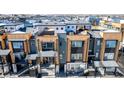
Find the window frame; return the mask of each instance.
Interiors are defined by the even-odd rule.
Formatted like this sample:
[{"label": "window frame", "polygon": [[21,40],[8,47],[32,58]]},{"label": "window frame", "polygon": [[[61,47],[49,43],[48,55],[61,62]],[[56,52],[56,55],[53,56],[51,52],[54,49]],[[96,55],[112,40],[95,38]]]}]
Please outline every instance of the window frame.
[{"label": "window frame", "polygon": [[[71,62],[80,61],[84,60],[83,59],[83,54],[81,53],[71,53]],[[73,56],[72,57],[72,55],[73,55]]]},{"label": "window frame", "polygon": [[70,27],[71,26],[67,26],[68,30]]},{"label": "window frame", "polygon": [[62,28],[61,26],[61,30],[64,30],[63,26]]},{"label": "window frame", "polygon": [[[54,50],[54,42],[46,42],[42,42],[42,49],[43,51],[50,50]],[[52,45],[52,47],[48,47],[48,43],[49,45],[51,43]]]},{"label": "window frame", "polygon": [[[83,61],[84,49],[84,41],[80,40],[74,40],[76,41],[71,41],[71,53],[70,58],[71,62],[81,61],[82,62]],[[76,47],[72,46],[72,42],[81,42],[81,44],[82,42],[81,47],[75,46]],[[75,59],[74,58],[73,60],[72,55],[78,55],[81,54],[82,58],[81,56],[81,60],[80,58],[78,59],[79,58]]]},{"label": "window frame", "polygon": [[[117,40],[106,40],[105,42],[105,46],[104,55],[104,60],[114,60],[116,53],[117,46],[118,42]],[[107,47],[106,43],[107,45],[107,41],[115,41],[115,47]],[[113,58],[108,58],[111,56],[108,56],[108,55],[112,55],[113,53]],[[107,55],[107,59],[106,57],[105,59],[106,56],[105,55]]]},{"label": "window frame", "polygon": [[59,30],[58,26],[57,28],[56,26],[56,30]]},{"label": "window frame", "polygon": [[[71,47],[79,47],[79,48],[83,46],[83,41],[79,40],[75,40],[77,41],[71,41]],[[81,46],[73,46],[72,42],[73,43],[76,45],[79,45],[75,43],[79,42],[77,43],[81,42]]]},{"label": "window frame", "polygon": [[[22,41],[12,41],[12,44],[13,50],[15,53],[18,52],[24,52],[24,42]],[[20,47],[21,48],[16,48],[14,47],[14,43],[23,43],[22,44],[22,48]],[[21,45],[21,44],[20,44],[20,45]]]}]

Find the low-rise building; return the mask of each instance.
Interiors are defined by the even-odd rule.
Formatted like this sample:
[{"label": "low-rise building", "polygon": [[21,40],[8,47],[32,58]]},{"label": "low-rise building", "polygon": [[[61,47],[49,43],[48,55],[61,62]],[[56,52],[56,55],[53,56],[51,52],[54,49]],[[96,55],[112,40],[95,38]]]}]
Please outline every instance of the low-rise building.
[{"label": "low-rise building", "polygon": [[45,22],[41,23],[36,23],[35,22],[34,27],[38,33],[39,32],[50,30],[54,30],[56,34],[57,33],[60,33],[65,32],[65,24],[64,23],[52,22]]},{"label": "low-rise building", "polygon": [[[91,29],[91,25],[86,23],[78,23],[74,24],[70,23],[58,23],[52,22],[44,23],[40,22],[42,23],[35,24],[31,26],[27,26],[27,32],[17,31],[15,31],[11,33],[7,33],[7,37],[6,38],[6,34],[1,34],[0,37],[0,48],[3,50],[7,48],[6,46],[6,42],[7,40],[8,48],[10,50],[4,51],[6,54],[3,53],[0,58],[5,61],[1,62],[8,62],[11,66],[12,65],[13,72],[15,73],[19,72],[21,68],[32,66],[36,65],[37,70],[38,68],[38,73],[40,73],[44,74],[46,70],[53,71],[54,74],[59,74],[57,73],[64,72],[64,74],[69,67],[71,70],[76,69],[74,68],[78,69],[81,63],[81,65],[85,64],[86,65],[93,64],[94,61],[98,61],[102,62],[107,61],[114,61],[118,62],[118,53],[120,44],[123,40],[124,39],[123,28],[123,24],[119,24],[113,23],[110,26],[110,28],[106,27],[106,28],[99,26],[93,26]],[[74,34],[68,34],[68,32],[74,32]],[[3,52],[1,50],[0,53],[2,53]],[[9,63],[8,60],[9,60],[11,61]],[[11,56],[9,57],[6,56]]]},{"label": "low-rise building", "polygon": [[[16,32],[10,33],[7,35],[9,47],[9,49],[11,53],[11,58],[13,66],[14,67],[16,67],[16,64],[21,64],[25,63],[25,59],[26,55],[28,55],[29,52],[30,54],[30,48],[29,41],[31,37],[31,34],[25,33],[26,32],[17,31]],[[18,70],[19,69],[15,70],[18,71]]]},{"label": "low-rise building", "polygon": [[90,41],[90,47],[89,56],[91,55],[95,55],[92,57],[95,57],[94,61],[95,60],[104,61],[113,60],[117,61],[119,48],[121,40],[121,33],[120,31],[112,30],[106,30],[104,31],[99,31],[89,32],[91,40]]},{"label": "low-rise building", "polygon": [[8,23],[4,25],[5,32],[7,33],[14,32],[18,30],[22,27],[24,27],[24,24],[20,23]]},{"label": "low-rise building", "polygon": [[74,63],[79,62],[87,62],[88,60],[88,56],[89,42],[89,36],[87,35],[68,35],[67,38],[67,63],[76,62]]}]

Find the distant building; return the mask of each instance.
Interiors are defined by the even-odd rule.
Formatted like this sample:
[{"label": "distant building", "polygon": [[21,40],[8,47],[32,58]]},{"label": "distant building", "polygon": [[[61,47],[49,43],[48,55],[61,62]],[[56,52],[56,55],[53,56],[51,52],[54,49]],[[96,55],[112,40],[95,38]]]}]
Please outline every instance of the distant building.
[{"label": "distant building", "polygon": [[77,28],[76,24],[72,22],[73,23],[69,22],[71,23],[68,22],[66,23],[64,24],[66,24],[65,29],[66,32],[75,32],[76,33]]},{"label": "distant building", "polygon": [[19,30],[19,29],[24,27],[24,24],[20,23],[8,23],[4,25],[5,32],[9,33],[10,32],[14,32],[18,30]]}]

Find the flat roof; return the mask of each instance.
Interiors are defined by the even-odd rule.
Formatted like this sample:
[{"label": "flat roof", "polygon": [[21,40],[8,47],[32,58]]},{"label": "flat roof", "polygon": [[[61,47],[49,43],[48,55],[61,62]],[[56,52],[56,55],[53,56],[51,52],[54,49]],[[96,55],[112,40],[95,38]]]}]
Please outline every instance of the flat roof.
[{"label": "flat roof", "polygon": [[107,33],[111,32],[118,33],[121,31],[110,29],[106,30],[102,32],[109,32]]},{"label": "flat roof", "polygon": [[12,34],[25,34],[27,32],[19,31],[15,31],[15,32],[10,33]]},{"label": "flat roof", "polygon": [[92,26],[92,29],[101,30],[106,30],[107,28],[100,26]]},{"label": "flat roof", "polygon": [[112,60],[114,61],[101,61],[103,62],[99,61],[94,61],[94,66],[97,67],[104,67],[108,68],[113,67],[119,67],[119,66],[116,61]]},{"label": "flat roof", "polygon": [[57,52],[55,51],[40,51],[40,56],[43,57],[56,57]]},{"label": "flat roof", "polygon": [[6,49],[8,50],[0,50],[0,56],[5,56],[9,54],[10,52],[10,50]]},{"label": "flat roof", "polygon": [[23,24],[24,23],[7,23],[3,26],[15,26]]},{"label": "flat roof", "polygon": [[100,61],[94,61],[94,66],[97,68],[102,67],[102,65]]},{"label": "flat roof", "polygon": [[26,60],[36,60],[36,57],[38,57],[38,54],[30,54],[26,56]]},{"label": "flat roof", "polygon": [[5,26],[7,24],[5,23],[0,23],[0,26]]},{"label": "flat roof", "polygon": [[45,22],[43,23],[35,23],[32,25],[39,26],[65,26],[65,24],[64,23],[54,22],[47,22],[49,23]]},{"label": "flat roof", "polygon": [[88,33],[94,38],[102,38],[99,31],[91,31],[89,32]]},{"label": "flat roof", "polygon": [[39,36],[44,35],[54,35],[55,33],[55,31],[40,31],[35,34]]},{"label": "flat roof", "polygon": [[73,21],[75,22],[65,22],[66,25],[92,25],[88,22],[77,22]]},{"label": "flat roof", "polygon": [[104,68],[105,67],[119,67],[119,65],[115,62],[117,61],[103,61],[101,62]]}]

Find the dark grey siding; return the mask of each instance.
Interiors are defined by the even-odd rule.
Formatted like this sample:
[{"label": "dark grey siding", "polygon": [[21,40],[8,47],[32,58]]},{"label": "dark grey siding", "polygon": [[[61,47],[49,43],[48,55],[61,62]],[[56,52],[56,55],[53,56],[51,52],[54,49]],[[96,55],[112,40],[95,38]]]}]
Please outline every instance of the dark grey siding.
[{"label": "dark grey siding", "polygon": [[36,46],[35,39],[31,39],[30,42],[30,52],[31,54],[35,54],[37,49],[36,50]]},{"label": "dark grey siding", "polygon": [[59,52],[60,60],[60,64],[62,64],[66,63],[66,51],[67,47],[66,49],[67,44],[66,33],[60,33],[58,34],[59,42],[59,46],[58,44],[59,48]]}]

